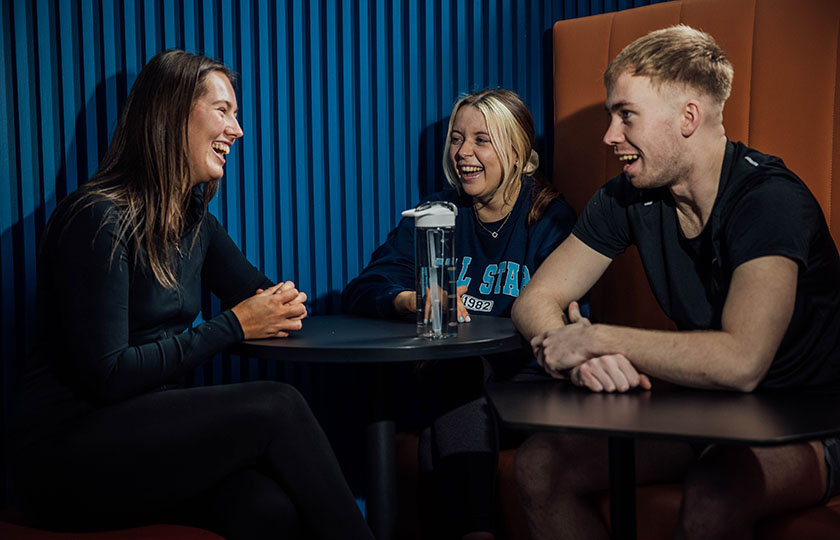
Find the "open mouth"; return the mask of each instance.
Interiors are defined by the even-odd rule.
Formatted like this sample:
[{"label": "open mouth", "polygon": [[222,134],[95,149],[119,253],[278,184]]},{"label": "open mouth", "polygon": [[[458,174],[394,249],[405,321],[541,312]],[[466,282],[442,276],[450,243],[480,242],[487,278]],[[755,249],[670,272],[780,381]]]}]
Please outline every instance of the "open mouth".
[{"label": "open mouth", "polygon": [[619,160],[626,163],[628,165],[634,162],[640,157],[639,154],[623,154],[618,156]]},{"label": "open mouth", "polygon": [[460,165],[458,168],[459,173],[462,178],[473,178],[477,176],[484,171],[483,167],[475,165]]},{"label": "open mouth", "polygon": [[624,173],[628,173],[632,165],[638,161],[641,156],[637,153],[633,153],[631,154],[620,154],[616,157],[618,157],[619,161],[623,163],[623,169]]},{"label": "open mouth", "polygon": [[230,152],[230,145],[225,144],[220,142],[215,142],[210,146],[216,154],[222,157],[227,156]]}]

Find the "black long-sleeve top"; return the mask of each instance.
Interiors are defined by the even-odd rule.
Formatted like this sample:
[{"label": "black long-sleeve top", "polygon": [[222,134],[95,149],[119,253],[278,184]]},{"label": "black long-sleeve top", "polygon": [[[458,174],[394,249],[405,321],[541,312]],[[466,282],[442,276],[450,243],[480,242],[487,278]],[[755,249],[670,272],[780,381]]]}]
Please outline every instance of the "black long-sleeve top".
[{"label": "black long-sleeve top", "polygon": [[[271,286],[271,282],[245,258],[213,215],[194,210],[188,215],[187,226],[176,253],[176,288],[166,288],[157,282],[148,265],[145,249],[122,237],[113,250],[116,227],[113,219],[103,219],[108,211],[119,211],[109,202],[96,202],[71,219],[68,224],[53,223],[43,241],[38,266],[37,312],[38,318],[36,343],[23,372],[20,429],[26,431],[25,440],[35,440],[87,412],[176,382],[180,377],[243,338],[242,328],[229,307],[254,294],[257,288]],[[212,319],[193,326],[201,306],[202,283],[221,299],[224,310]]]}]

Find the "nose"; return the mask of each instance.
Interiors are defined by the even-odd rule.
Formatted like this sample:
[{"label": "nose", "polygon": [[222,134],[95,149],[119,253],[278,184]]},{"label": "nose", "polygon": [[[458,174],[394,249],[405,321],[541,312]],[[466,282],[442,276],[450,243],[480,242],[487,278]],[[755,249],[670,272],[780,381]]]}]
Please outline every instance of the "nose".
[{"label": "nose", "polygon": [[456,147],[455,156],[458,157],[462,157],[471,156],[473,153],[473,148],[472,144],[465,140]]},{"label": "nose", "polygon": [[603,139],[604,143],[609,146],[615,146],[625,141],[624,137],[621,121],[618,115],[611,115],[608,127]]},{"label": "nose", "polygon": [[243,136],[243,131],[236,117],[232,115],[226,130],[228,134],[237,139]]}]

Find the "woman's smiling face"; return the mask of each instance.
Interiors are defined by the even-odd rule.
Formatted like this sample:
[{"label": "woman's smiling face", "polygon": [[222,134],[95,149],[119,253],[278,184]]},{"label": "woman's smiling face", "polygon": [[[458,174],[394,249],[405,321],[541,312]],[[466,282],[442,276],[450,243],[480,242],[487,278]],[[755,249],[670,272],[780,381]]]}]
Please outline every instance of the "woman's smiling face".
[{"label": "woman's smiling face", "polygon": [[465,105],[457,111],[450,136],[450,157],[464,192],[476,199],[486,204],[498,193],[503,177],[503,169],[498,155],[491,141],[485,117],[479,109],[471,105]]},{"label": "woman's smiling face", "polygon": [[243,133],[236,118],[237,104],[235,93],[228,78],[221,72],[213,72],[208,74],[204,82],[204,91],[194,104],[190,113],[188,125],[188,160],[190,172],[191,186],[221,178],[224,173],[225,158],[235,140],[241,137]]}]

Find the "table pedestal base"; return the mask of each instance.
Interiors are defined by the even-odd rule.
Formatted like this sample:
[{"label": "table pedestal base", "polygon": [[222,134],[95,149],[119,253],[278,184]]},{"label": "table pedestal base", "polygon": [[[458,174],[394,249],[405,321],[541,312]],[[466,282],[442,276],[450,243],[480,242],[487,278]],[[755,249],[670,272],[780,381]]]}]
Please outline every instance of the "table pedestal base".
[{"label": "table pedestal base", "polygon": [[635,476],[635,451],[634,440],[630,438],[609,437],[610,512],[611,536],[612,540],[636,540],[636,504],[635,497],[636,493]]}]

